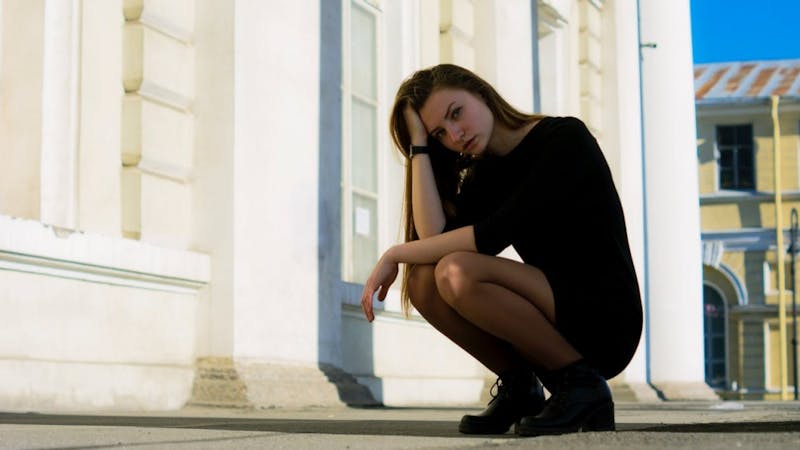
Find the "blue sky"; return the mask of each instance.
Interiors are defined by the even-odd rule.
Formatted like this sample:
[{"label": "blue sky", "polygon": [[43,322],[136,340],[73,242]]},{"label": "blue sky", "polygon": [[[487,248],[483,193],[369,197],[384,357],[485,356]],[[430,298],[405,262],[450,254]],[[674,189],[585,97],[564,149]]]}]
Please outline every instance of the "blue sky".
[{"label": "blue sky", "polygon": [[690,0],[692,21],[693,53],[695,63],[749,60],[784,59],[800,59],[800,0]]}]

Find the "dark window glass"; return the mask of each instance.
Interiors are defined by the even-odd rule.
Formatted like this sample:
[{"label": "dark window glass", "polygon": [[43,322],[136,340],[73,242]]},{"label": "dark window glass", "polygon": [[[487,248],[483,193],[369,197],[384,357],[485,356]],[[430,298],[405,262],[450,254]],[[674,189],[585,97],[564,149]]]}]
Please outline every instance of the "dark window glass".
[{"label": "dark window glass", "polygon": [[752,136],[752,126],[748,125],[743,126],[736,126],[736,145],[745,145],[752,146],[753,137]]},{"label": "dark window glass", "polygon": [[733,170],[730,168],[724,170],[720,169],[720,187],[723,189],[732,189],[734,186],[734,177]]},{"label": "dark window glass", "polygon": [[752,125],[717,126],[717,140],[719,183],[721,189],[755,189],[754,151]]},{"label": "dark window glass", "polygon": [[720,126],[717,131],[717,139],[719,145],[735,145],[736,136],[734,127]]},{"label": "dark window glass", "polygon": [[726,367],[725,352],[726,344],[725,323],[726,319],[724,302],[720,294],[710,286],[704,285],[703,290],[704,339],[705,361],[705,377],[706,383],[715,388],[724,388],[726,379]]},{"label": "dark window glass", "polygon": [[733,168],[734,161],[733,158],[733,153],[730,149],[720,150],[720,155],[719,164],[720,168],[724,168],[726,169]]}]

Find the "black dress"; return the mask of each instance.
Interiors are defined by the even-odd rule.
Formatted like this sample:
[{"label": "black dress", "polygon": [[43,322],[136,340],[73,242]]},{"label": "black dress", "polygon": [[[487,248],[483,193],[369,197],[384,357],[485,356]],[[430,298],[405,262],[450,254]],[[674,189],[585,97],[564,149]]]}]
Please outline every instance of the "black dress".
[{"label": "black dress", "polygon": [[477,161],[462,185],[456,200],[457,217],[448,220],[447,229],[473,224],[477,251],[494,256],[511,244],[524,262],[543,270],[554,293],[557,329],[606,379],[615,376],[627,366],[637,348],[642,329],[642,310],[639,288],[629,248],[622,207],[606,161],[596,141],[584,124],[576,118],[547,117],[541,120],[510,153],[502,157],[487,156]]}]

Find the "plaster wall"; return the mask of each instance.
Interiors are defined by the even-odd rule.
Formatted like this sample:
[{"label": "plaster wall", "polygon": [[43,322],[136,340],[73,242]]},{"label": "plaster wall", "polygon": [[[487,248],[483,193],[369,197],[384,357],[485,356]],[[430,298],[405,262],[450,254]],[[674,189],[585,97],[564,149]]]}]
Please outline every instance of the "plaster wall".
[{"label": "plaster wall", "polygon": [[233,326],[233,353],[238,358],[282,360],[316,363],[318,355],[317,259],[318,255],[317,212],[318,206],[319,30],[319,3],[311,0],[262,2],[241,0],[236,3],[234,14],[234,86],[233,237],[233,263],[235,267]]},{"label": "plaster wall", "polygon": [[79,232],[66,232],[31,221],[0,216],[0,282],[5,288],[0,294],[0,408],[7,410],[158,410],[179,408],[189,399],[194,372],[197,295],[207,281],[209,269],[207,257],[194,253],[163,249],[133,241]]}]

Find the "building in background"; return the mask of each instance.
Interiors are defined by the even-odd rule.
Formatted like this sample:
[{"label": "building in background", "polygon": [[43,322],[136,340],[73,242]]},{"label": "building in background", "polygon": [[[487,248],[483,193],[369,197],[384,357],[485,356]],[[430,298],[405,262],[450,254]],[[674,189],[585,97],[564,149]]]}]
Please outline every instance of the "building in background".
[{"label": "building in background", "polygon": [[[764,61],[700,64],[695,66],[695,90],[697,114],[699,187],[702,223],[706,382],[727,397],[753,399],[779,399],[780,388],[781,351],[778,314],[778,250],[785,253],[790,245],[789,232],[791,208],[800,208],[800,175],[798,163],[800,156],[800,60]],[[782,248],[778,249],[777,238],[775,175],[780,172],[784,239]],[[781,155],[776,167],[774,144],[775,123],[772,117],[772,96],[778,96],[777,112]],[[790,297],[792,289],[788,254],[785,260],[784,288]],[[796,383],[791,368],[794,360],[788,351],[788,383],[790,388]],[[785,343],[791,350],[791,333]]]},{"label": "building in background", "polygon": [[[655,389],[668,399],[713,397],[704,381],[701,249],[695,161],[695,128],[688,1],[643,0],[636,2],[609,0],[272,0],[0,0],[0,283],[0,410],[174,409],[186,404],[273,406],[379,402],[389,405],[460,404],[477,402],[489,373],[419,318],[402,319],[396,288],[369,325],[357,305],[364,278],[382,250],[399,240],[404,161],[388,139],[388,111],[398,84],[415,69],[451,61],[477,71],[520,109],[581,117],[600,140],[625,207],[631,245],[643,292],[646,325],[639,351],[627,370],[612,382],[619,398],[656,399]],[[575,254],[576,280],[586,268]]]}]

